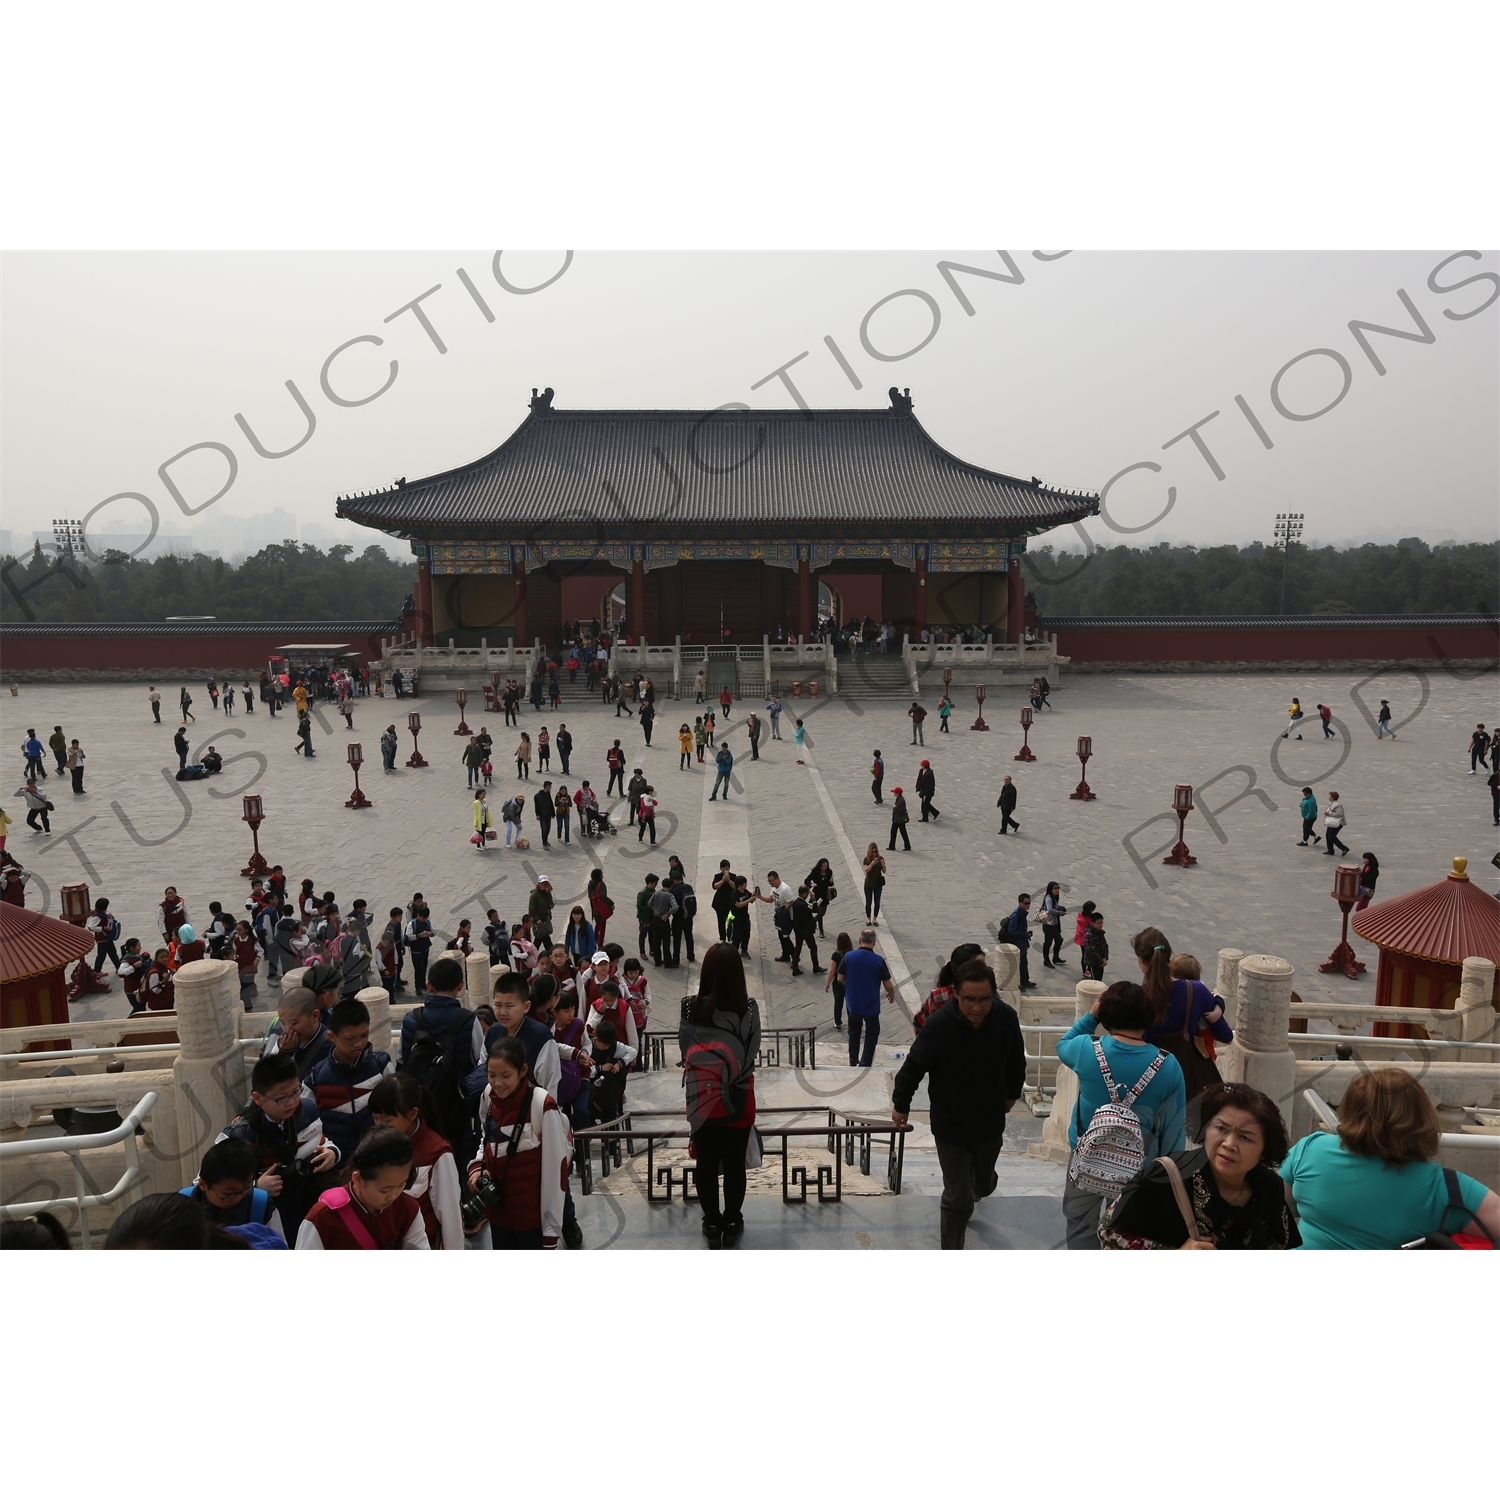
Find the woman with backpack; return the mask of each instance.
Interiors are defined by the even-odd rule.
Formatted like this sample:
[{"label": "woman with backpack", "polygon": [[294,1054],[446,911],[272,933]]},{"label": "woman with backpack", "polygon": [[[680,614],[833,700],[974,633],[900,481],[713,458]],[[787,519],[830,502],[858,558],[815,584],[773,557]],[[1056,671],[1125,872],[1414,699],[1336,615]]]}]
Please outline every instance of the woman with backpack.
[{"label": "woman with backpack", "polygon": [[[1079,1097],[1069,1124],[1070,1159],[1063,1200],[1067,1249],[1100,1249],[1098,1233],[1101,1212],[1153,1157],[1185,1150],[1186,1090],[1178,1060],[1143,1039],[1145,1031],[1159,1021],[1159,1010],[1140,985],[1122,981],[1111,985],[1056,1043],[1056,1056],[1078,1076]],[[1101,1026],[1106,1034],[1102,1039],[1094,1035]]]},{"label": "woman with backpack", "polygon": [[[756,1000],[748,996],[741,954],[729,943],[716,943],[703,956],[698,993],[684,1002],[684,1016],[679,1030],[689,1122],[695,1159],[695,1187],[704,1212],[702,1228],[710,1249],[736,1245],[745,1230],[742,1209],[746,1191],[747,1155],[758,1142],[752,1135],[755,1116],[754,1067],[762,1029]],[[722,1173],[724,1187],[722,1215],[720,1210],[719,1179]]]}]

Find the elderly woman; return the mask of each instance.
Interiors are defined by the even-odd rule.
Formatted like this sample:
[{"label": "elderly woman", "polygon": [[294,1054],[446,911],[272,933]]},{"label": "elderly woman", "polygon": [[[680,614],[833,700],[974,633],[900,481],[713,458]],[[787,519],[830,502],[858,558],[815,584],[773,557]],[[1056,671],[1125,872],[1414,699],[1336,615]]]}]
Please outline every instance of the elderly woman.
[{"label": "elderly woman", "polygon": [[1492,1241],[1500,1239],[1500,1196],[1461,1172],[1448,1173],[1434,1160],[1439,1148],[1440,1127],[1436,1112],[1422,1085],[1402,1069],[1384,1068],[1360,1075],[1350,1083],[1339,1106],[1338,1135],[1315,1131],[1292,1146],[1280,1174],[1291,1190],[1304,1249],[1395,1249],[1434,1233],[1482,1233]]},{"label": "elderly woman", "polygon": [[1153,1160],[1127,1189],[1099,1229],[1099,1238],[1106,1249],[1287,1249],[1300,1247],[1301,1239],[1276,1169],[1289,1153],[1287,1134],[1280,1112],[1268,1096],[1243,1084],[1220,1083],[1211,1085],[1202,1093],[1203,1146],[1170,1156],[1187,1205],[1184,1212],[1166,1160]]}]

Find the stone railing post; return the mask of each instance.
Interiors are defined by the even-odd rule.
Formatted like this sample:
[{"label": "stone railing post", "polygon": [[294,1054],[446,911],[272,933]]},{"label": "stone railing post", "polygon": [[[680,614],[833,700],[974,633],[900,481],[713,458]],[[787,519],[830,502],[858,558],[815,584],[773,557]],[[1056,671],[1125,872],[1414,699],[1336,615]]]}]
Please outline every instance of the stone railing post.
[{"label": "stone railing post", "polygon": [[472,1009],[481,1004],[490,1004],[492,993],[492,982],[489,977],[490,969],[487,953],[471,953],[465,958],[467,1008]]},{"label": "stone railing post", "polygon": [[1234,1028],[1238,1009],[1238,991],[1239,967],[1244,955],[1241,949],[1227,948],[1219,950],[1214,992],[1223,1001],[1226,1022]]},{"label": "stone railing post", "polygon": [[[1460,1014],[1460,1040],[1493,1043],[1496,1039],[1496,1014],[1492,1006],[1496,967],[1494,963],[1483,958],[1471,957],[1463,961],[1460,992],[1455,1007]],[[1473,1063],[1490,1062],[1496,1054],[1469,1048],[1459,1055],[1459,1060]]]},{"label": "stone railing post", "polygon": [[[1069,1128],[1079,1096],[1077,1075],[1059,1060],[1050,1112],[1044,1122],[1041,1143],[1029,1148],[1029,1153],[1058,1163],[1065,1163],[1070,1155]],[[1075,1019],[1088,1013],[1096,1000],[1108,988],[1101,981],[1083,980],[1075,985]],[[1056,1037],[1040,1036],[1036,1039],[1042,1047],[1055,1047]]]},{"label": "stone railing post", "polygon": [[1290,1126],[1292,1121],[1296,1078],[1296,1059],[1288,1041],[1290,998],[1295,969],[1288,961],[1271,955],[1247,955],[1240,960],[1235,1040],[1220,1057],[1220,1072],[1226,1082],[1239,1082],[1260,1090],[1275,1102]]},{"label": "stone railing post", "polygon": [[389,995],[382,985],[363,987],[354,997],[365,1005],[370,1015],[370,1044],[375,1050],[386,1051],[394,1058],[395,1052],[392,1036],[392,1021]]},{"label": "stone railing post", "polygon": [[995,946],[992,955],[992,965],[1000,998],[1013,1007],[1019,1009],[1021,998],[1019,987],[1020,957],[1019,950],[1012,944],[1000,943]]},{"label": "stone railing post", "polygon": [[174,975],[176,1027],[180,1044],[173,1070],[176,1097],[177,1159],[174,1187],[187,1186],[195,1177],[205,1151],[248,1098],[248,1081],[244,1050],[237,1042],[236,1016],[241,1010],[236,966],[229,961],[205,959],[184,964]]}]

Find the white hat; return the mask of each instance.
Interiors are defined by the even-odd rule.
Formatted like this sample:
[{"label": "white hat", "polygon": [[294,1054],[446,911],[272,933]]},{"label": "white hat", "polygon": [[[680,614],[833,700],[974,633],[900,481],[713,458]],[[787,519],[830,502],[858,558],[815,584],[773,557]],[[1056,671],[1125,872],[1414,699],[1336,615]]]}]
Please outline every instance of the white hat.
[{"label": "white hat", "polygon": [[610,955],[606,952],[601,950],[594,954],[591,963],[596,964],[602,962],[610,963]]},{"label": "white hat", "polygon": [[540,873],[536,878],[537,885],[546,884],[551,884],[548,876]]}]

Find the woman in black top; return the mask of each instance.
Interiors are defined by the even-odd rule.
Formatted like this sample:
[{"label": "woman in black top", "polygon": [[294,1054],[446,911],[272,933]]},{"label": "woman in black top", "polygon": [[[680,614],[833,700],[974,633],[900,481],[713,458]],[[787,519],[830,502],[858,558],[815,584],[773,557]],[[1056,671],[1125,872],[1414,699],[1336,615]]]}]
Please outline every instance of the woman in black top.
[{"label": "woman in black top", "polygon": [[749,887],[747,877],[735,876],[735,891],[730,928],[730,941],[743,955],[748,953],[751,930],[750,909],[760,897],[759,886],[752,891]]},{"label": "woman in black top", "polygon": [[1362,862],[1359,883],[1360,898],[1355,907],[1356,912],[1363,910],[1369,905],[1374,893],[1380,872],[1379,861],[1372,852],[1363,852],[1361,858]]},{"label": "woman in black top", "polygon": [[810,902],[817,919],[819,936],[825,937],[824,920],[828,906],[835,897],[834,876],[829,858],[822,858],[815,865],[808,875],[806,882],[810,888]]},{"label": "woman in black top", "polygon": [[853,948],[853,942],[848,932],[840,932],[837,936],[835,949],[828,965],[828,975],[825,981],[825,994],[831,987],[834,1001],[834,1028],[840,1032],[843,1028],[843,1017],[846,989],[843,967],[843,960]]},{"label": "woman in black top", "polygon": [[1149,1163],[1123,1193],[1114,1211],[1100,1224],[1099,1237],[1105,1249],[1295,1249],[1302,1243],[1277,1170],[1289,1149],[1285,1126],[1275,1105],[1266,1095],[1243,1084],[1218,1083],[1202,1094],[1203,1145],[1171,1156],[1181,1177],[1194,1224],[1191,1236],[1162,1158]]}]

